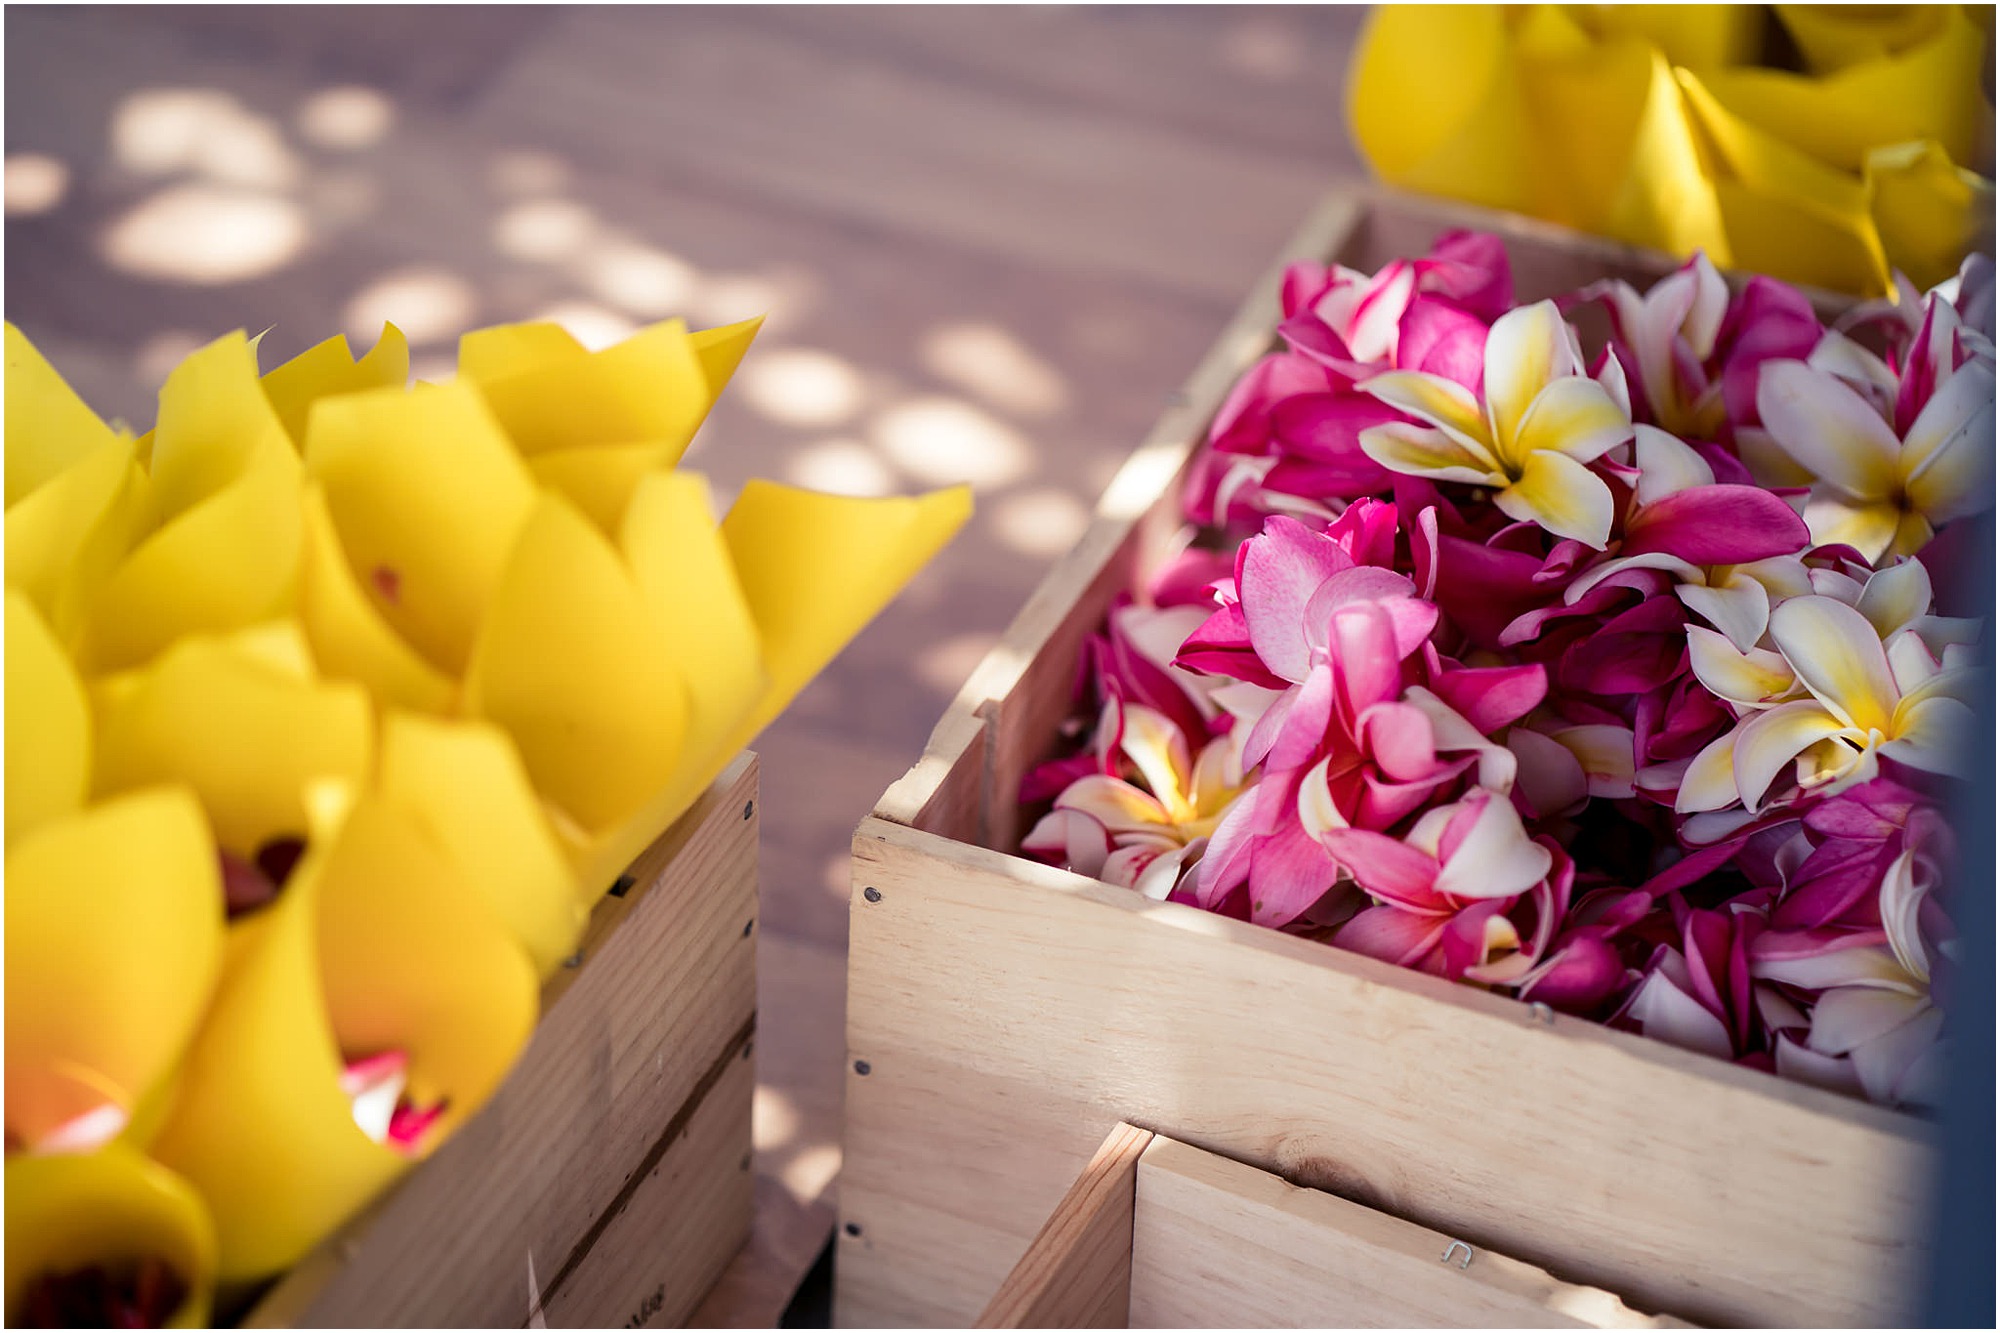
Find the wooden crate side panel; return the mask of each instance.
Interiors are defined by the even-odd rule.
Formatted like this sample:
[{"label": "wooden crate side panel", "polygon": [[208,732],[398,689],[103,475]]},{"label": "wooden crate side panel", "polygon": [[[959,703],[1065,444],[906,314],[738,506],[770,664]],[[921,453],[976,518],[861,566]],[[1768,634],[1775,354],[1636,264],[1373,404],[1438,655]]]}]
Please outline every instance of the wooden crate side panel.
[{"label": "wooden crate side panel", "polygon": [[579,966],[564,980],[521,1060],[482,1112],[383,1200],[297,1267],[253,1312],[252,1323],[338,1326],[519,1325],[527,1307],[527,1259],[532,1252],[540,1282],[550,1285],[718,1056],[755,1017],[755,970],[751,925],[757,908],[756,758],[746,754],[636,866],[649,873],[592,921]]},{"label": "wooden crate side panel", "polygon": [[753,1191],[750,1111],[756,1076],[748,1028],[722,1056],[715,1081],[681,1122],[671,1127],[658,1160],[648,1163],[629,1199],[620,1205],[561,1286],[544,1294],[546,1321],[551,1328],[681,1327],[749,1234]]},{"label": "wooden crate side panel", "polygon": [[1127,1326],[1133,1255],[1133,1226],[1138,1164],[1155,1137],[1149,1132],[1121,1122],[1106,1137],[976,1322],[979,1328],[1115,1328]]},{"label": "wooden crate side panel", "polygon": [[1561,1282],[1540,1269],[1494,1252],[1453,1248],[1453,1238],[1162,1136],[1156,1137],[1139,1163],[1131,1241],[1130,1328],[1235,1327],[1292,1328],[1343,1327],[1678,1327],[1683,1322],[1639,1315],[1610,1292]]},{"label": "wooden crate side panel", "polygon": [[[849,1046],[871,1073],[849,1079],[843,1214],[873,1241],[842,1250],[842,1319],[960,1325],[973,1317],[1087,1158],[1103,1123],[1122,1118],[1541,1265],[1564,1277],[1711,1323],[1894,1323],[1902,1315],[1924,1211],[1925,1144],[1908,1118],[1563,1016],[1543,1027],[1518,1003],[1021,861],[871,820],[856,837],[857,879],[880,893],[851,916]],[[887,1216],[913,1205],[927,1213],[890,1236]]]}]

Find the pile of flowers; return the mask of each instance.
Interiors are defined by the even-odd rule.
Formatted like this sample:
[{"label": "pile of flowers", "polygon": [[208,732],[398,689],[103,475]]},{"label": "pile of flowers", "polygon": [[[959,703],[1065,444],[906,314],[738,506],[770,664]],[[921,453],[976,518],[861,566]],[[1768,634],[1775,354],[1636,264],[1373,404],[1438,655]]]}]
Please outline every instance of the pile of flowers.
[{"label": "pile of flowers", "polygon": [[[1113,610],[1087,655],[1088,744],[1030,774],[1021,799],[1045,813],[1023,841],[1027,854],[1161,898],[1268,926],[1888,1104],[1926,1104],[1938,1097],[1955,943],[1949,912],[1953,839],[1939,809],[1966,763],[1972,697],[1988,689],[1985,606],[1965,606],[1954,545],[1992,506],[1994,437],[1993,268],[1981,258],[1929,295],[1858,308],[1828,329],[1801,293],[1763,276],[1733,290],[1702,255],[1643,292],[1610,280],[1557,300],[1516,305],[1507,257],[1496,237],[1458,232],[1374,275],[1305,262],[1284,275],[1279,349],[1247,371],[1219,410],[1184,497],[1195,540]],[[1605,346],[1589,358],[1572,319],[1609,328]]]},{"label": "pile of flowers", "polygon": [[574,950],[591,908],[632,860],[962,524],[970,505],[963,487],[913,499],[853,500],[752,481],[718,523],[702,479],[675,466],[756,332],[757,322],[693,333],[674,320],[592,353],[553,325],[508,325],[466,335],[452,383],[408,387],[408,346],[393,327],[359,360],[338,337],[260,376],[254,340],[233,333],[190,355],[164,383],[156,428],[138,437],[100,421],[13,326],[6,327],[5,1129],[7,1321],[122,1326],[207,1323],[216,1284],[248,1285],[282,1271],[468,1120],[500,1083],[537,1023],[541,982]]}]

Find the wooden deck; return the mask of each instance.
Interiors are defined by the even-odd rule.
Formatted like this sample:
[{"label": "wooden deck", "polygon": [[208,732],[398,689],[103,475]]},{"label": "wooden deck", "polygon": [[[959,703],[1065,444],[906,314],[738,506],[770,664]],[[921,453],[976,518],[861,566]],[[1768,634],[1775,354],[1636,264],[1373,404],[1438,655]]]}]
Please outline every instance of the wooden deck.
[{"label": "wooden deck", "polygon": [[5,15],[6,312],[101,411],[145,425],[159,380],[178,355],[229,329],[266,330],[267,365],[338,329],[368,339],[386,316],[410,332],[420,374],[448,365],[457,332],[480,323],[551,315],[596,341],[671,314],[705,326],[767,311],[767,330],[690,454],[725,502],[752,475],[867,493],[905,492],[967,478],[980,494],[969,529],[758,741],[764,772],[756,1236],[696,1322],[771,1325],[829,1234],[839,1155],[848,835],[879,793],[913,761],[948,699],[1081,524],[1104,483],[1330,177],[1358,171],[1344,125],[1345,68],[1363,12],[1353,8],[245,8],[10,8]]}]

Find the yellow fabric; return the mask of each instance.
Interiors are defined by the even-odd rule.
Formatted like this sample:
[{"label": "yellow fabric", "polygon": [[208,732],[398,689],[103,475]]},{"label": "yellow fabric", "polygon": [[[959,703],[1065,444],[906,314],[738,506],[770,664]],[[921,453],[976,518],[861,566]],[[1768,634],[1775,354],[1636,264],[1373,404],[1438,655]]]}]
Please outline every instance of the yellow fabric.
[{"label": "yellow fabric", "polygon": [[5,1313],[9,1326],[23,1326],[22,1299],[36,1278],[97,1265],[112,1266],[149,1259],[164,1261],[187,1286],[187,1296],[166,1322],[169,1328],[209,1327],[215,1276],[215,1232],[200,1197],[183,1179],[127,1147],[114,1145],[88,1155],[10,1156],[5,1165]]},{"label": "yellow fabric", "polygon": [[1993,113],[1979,82],[1989,30],[1964,7],[1778,7],[1811,73],[1757,67],[1763,12],[1739,6],[1385,6],[1372,13],[1355,58],[1349,106],[1355,141],[1375,172],[1394,185],[1530,214],[1681,256],[1702,248],[1717,262],[1794,281],[1871,295],[1888,294],[1897,268],[1924,286],[1949,276],[1991,212],[1991,185],[1964,169],[1982,150]]}]

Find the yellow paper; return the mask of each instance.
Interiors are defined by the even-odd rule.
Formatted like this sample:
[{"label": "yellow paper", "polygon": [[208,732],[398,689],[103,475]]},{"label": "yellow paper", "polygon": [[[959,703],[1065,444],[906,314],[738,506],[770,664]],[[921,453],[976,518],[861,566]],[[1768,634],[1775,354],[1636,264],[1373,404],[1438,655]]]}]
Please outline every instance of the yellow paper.
[{"label": "yellow paper", "polygon": [[183,787],[161,787],[131,794],[35,829],[11,843],[6,856],[5,1088],[7,1134],[29,1145],[108,1103],[127,1116],[181,1057],[210,996],[222,955],[223,901],[216,855],[199,806]]},{"label": "yellow paper", "polygon": [[539,976],[547,977],[573,951],[587,918],[588,900],[581,893],[511,742],[500,729],[479,722],[438,720],[406,713],[390,713],[383,726],[380,796],[386,803],[420,824],[456,869],[459,880],[476,891],[531,959]]},{"label": "yellow paper", "polygon": [[354,680],[365,686],[383,705],[432,712],[447,712],[456,700],[457,683],[424,658],[388,623],[349,567],[327,508],[324,492],[317,484],[308,484],[304,500],[304,554],[299,593],[299,616],[319,665],[329,676]]},{"label": "yellow paper", "polygon": [[106,577],[85,614],[78,655],[87,674],[143,664],[182,634],[230,631],[289,613],[296,594],[302,535],[299,463],[281,433],[264,436],[250,451],[240,474],[207,498],[195,502],[144,540]]},{"label": "yellow paper", "polygon": [[199,1196],[183,1179],[127,1147],[113,1146],[88,1155],[10,1156],[5,1165],[6,1273],[6,1318],[9,1326],[22,1327],[24,1297],[37,1277],[72,1272],[95,1264],[111,1268],[148,1259],[164,1261],[187,1286],[187,1295],[165,1325],[171,1328],[209,1327],[215,1272],[214,1229]]},{"label": "yellow paper", "polygon": [[1842,4],[1781,4],[1772,6],[1799,49],[1807,68],[1816,74],[1833,74],[1859,63],[1891,57],[1938,36],[1950,19],[1947,12],[1960,6],[1905,4],[1848,5]]},{"label": "yellow paper", "polygon": [[370,391],[321,401],[313,415],[306,457],[351,571],[373,609],[433,666],[451,676],[462,671],[510,550],[534,502],[535,485],[476,392],[464,384]]},{"label": "yellow paper", "polygon": [[440,1142],[490,1095],[531,1030],[538,1001],[534,970],[427,835],[409,817],[365,798],[341,819],[330,801],[315,802],[312,840],[280,899],[232,927],[228,962],[208,1017],[186,1060],[178,1097],[153,1147],[154,1155],[198,1187],[216,1219],[219,1273],[226,1280],[258,1279],[290,1266],[415,1160],[364,1135],[338,1082],[345,1061],[398,1049],[410,1056],[410,1093],[421,1105],[445,1096],[450,1105],[430,1143]]},{"label": "yellow paper", "polygon": [[1743,69],[1717,71],[1702,76],[1705,86],[1724,107],[1754,126],[1840,170],[1858,174],[1871,148],[1912,140],[1936,141],[1954,161],[1970,161],[1976,153],[1980,120],[1992,118],[1978,84],[1984,41],[1963,13],[1949,7],[1937,35],[1901,53],[1854,64],[1824,79],[1779,70]]},{"label": "yellow paper", "polygon": [[311,407],[321,399],[378,388],[404,388],[409,377],[409,352],[406,338],[394,324],[385,323],[381,336],[366,357],[354,358],[345,337],[337,334],[262,376],[262,387],[294,445],[303,450]]},{"label": "yellow paper", "polygon": [[686,730],[687,703],[681,681],[669,667],[670,629],[607,538],[562,497],[544,492],[515,546],[486,618],[465,677],[466,709],[505,728],[517,745],[537,790],[569,818],[592,833],[607,830],[631,815],[673,776]]},{"label": "yellow paper", "polygon": [[[707,412],[711,400],[706,376],[682,321],[676,320],[646,328],[604,351],[576,356],[565,353],[544,361],[515,366],[508,374],[489,377],[469,372],[506,431],[524,456],[580,446],[663,442],[675,447],[669,462],[678,457]],[[488,364],[476,355],[473,364]]]},{"label": "yellow paper", "polygon": [[21,592],[6,590],[6,724],[5,841],[10,848],[18,837],[52,820],[75,813],[81,806],[89,786],[90,718],[82,684],[42,618]]},{"label": "yellow paper", "polygon": [[1973,249],[1991,250],[1995,201],[1993,183],[1954,165],[1937,143],[1919,142],[1871,149],[1863,168],[1870,201],[1871,216],[1890,263],[1923,290],[1956,274],[1963,256]]},{"label": "yellow paper", "polygon": [[866,499],[822,494],[754,479],[745,486],[721,527],[760,638],[771,690],[749,719],[739,725],[732,753],[771,720],[950,539],[971,514],[970,487],[956,486],[913,498]]},{"label": "yellow paper", "polygon": [[5,323],[5,502],[8,509],[81,458],[115,440],[113,431],[80,400],[45,358],[13,324]]},{"label": "yellow paper", "polygon": [[136,462],[133,440],[109,439],[6,511],[6,584],[20,590],[38,607],[64,644],[74,643],[86,613],[101,588],[148,527],[151,515],[146,476]]},{"label": "yellow paper", "polygon": [[220,846],[248,862],[268,840],[307,836],[306,792],[313,783],[331,778],[359,785],[370,771],[374,733],[373,712],[366,691],[353,683],[315,680],[305,645],[295,625],[283,623],[227,638],[184,638],[141,674],[101,684],[95,787],[100,797],[160,782],[184,781],[202,802]]}]

